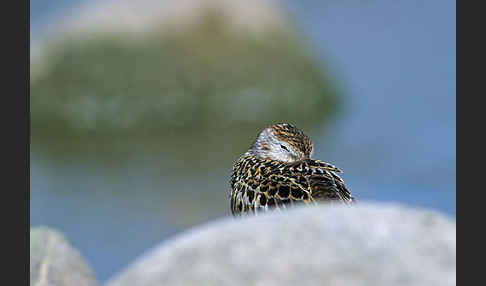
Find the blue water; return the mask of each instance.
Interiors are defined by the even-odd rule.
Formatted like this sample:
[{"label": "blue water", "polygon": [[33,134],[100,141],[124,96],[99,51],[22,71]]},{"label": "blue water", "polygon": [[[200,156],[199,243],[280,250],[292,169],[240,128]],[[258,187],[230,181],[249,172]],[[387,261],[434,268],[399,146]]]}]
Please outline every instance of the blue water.
[{"label": "blue water", "polygon": [[[307,38],[322,63],[330,67],[347,97],[345,109],[339,118],[322,128],[322,135],[315,137],[315,157],[331,162],[344,170],[343,178],[358,200],[396,201],[412,205],[432,208],[454,218],[456,214],[456,11],[455,1],[297,1],[287,0],[283,2],[288,13]],[[226,197],[218,194],[226,191],[228,170],[221,170],[200,174],[191,181],[180,184],[177,178],[156,176],[159,170],[148,164],[144,167],[127,163],[114,169],[112,174],[100,171],[104,166],[95,167],[77,162],[55,162],[34,153],[31,160],[31,193],[30,218],[32,226],[43,224],[59,228],[91,264],[99,280],[103,282],[129,264],[136,257],[160,241],[195,224],[228,214]],[[42,1],[32,0],[31,5],[31,37],[41,36],[44,31],[56,23],[54,16],[85,0]],[[195,195],[190,191],[200,186],[214,191]],[[174,196],[166,196],[159,188],[178,188]],[[193,213],[183,212],[184,208],[191,209]]]},{"label": "blue water", "polygon": [[[348,184],[353,184],[363,198],[394,199],[419,205],[427,205],[455,216],[456,160],[456,16],[455,1],[351,1],[286,1],[290,14],[294,15],[301,30],[305,32],[322,61],[332,66],[342,87],[347,91],[349,104],[342,118],[329,127],[332,135],[322,139],[328,142],[325,150],[318,150],[316,157],[324,158],[344,168]],[[394,195],[389,195],[394,190],[403,190]]]}]

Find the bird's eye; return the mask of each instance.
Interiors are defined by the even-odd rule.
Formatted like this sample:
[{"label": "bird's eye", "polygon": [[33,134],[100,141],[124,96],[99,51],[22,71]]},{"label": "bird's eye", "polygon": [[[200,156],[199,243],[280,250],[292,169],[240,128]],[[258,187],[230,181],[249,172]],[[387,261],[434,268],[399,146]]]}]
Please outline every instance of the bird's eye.
[{"label": "bird's eye", "polygon": [[280,145],[281,148],[288,152],[289,152],[288,148],[286,146],[282,145]]}]

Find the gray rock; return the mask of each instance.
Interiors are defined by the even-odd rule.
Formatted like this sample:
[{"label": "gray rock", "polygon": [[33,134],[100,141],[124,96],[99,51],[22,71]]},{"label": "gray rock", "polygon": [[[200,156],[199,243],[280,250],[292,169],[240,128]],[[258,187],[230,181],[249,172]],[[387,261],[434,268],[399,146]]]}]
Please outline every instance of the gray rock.
[{"label": "gray rock", "polygon": [[438,285],[443,286],[456,284],[456,222],[433,211],[407,208],[403,206],[359,203],[356,207],[330,207],[302,208],[286,212],[241,219],[227,218],[194,228],[158,246],[140,258],[119,275],[108,282],[107,286],[197,285],[329,285],[375,285],[428,285]]},{"label": "gray rock", "polygon": [[92,286],[99,285],[94,276],[93,272],[78,251],[72,247],[60,232],[46,227],[37,227],[30,230],[30,285],[39,286],[45,286],[49,285],[58,286],[64,285],[68,286]]},{"label": "gray rock", "polygon": [[[32,152],[41,153],[53,160],[73,159],[120,162],[142,154],[167,163],[168,168],[180,167],[187,169],[206,168],[208,159],[215,166],[225,167],[234,160],[234,154],[247,147],[249,138],[254,138],[255,133],[273,123],[284,121],[293,123],[311,134],[334,115],[338,114],[344,98],[326,65],[321,65],[293,24],[285,15],[277,1],[261,0],[230,1],[224,0],[193,0],[171,1],[143,0],[115,0],[111,1],[91,1],[65,24],[60,19],[55,26],[64,29],[33,45],[31,57],[31,110],[32,116],[31,137],[36,143]],[[193,148],[193,142],[198,142],[198,148]]]}]

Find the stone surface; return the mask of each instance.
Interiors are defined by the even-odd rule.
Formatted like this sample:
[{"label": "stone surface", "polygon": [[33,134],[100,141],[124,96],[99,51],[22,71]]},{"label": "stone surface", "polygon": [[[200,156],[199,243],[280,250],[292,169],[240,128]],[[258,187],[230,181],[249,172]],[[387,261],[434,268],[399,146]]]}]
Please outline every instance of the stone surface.
[{"label": "stone surface", "polygon": [[31,58],[31,133],[33,152],[46,154],[52,158],[62,160],[66,158],[83,159],[122,161],[136,153],[143,152],[149,156],[161,154],[159,161],[171,161],[175,164],[206,168],[208,159],[216,166],[227,166],[235,159],[235,155],[246,149],[260,130],[276,122],[293,123],[311,135],[334,115],[338,114],[343,98],[333,78],[292,24],[271,1],[227,1],[223,0],[141,1],[114,0],[92,2],[69,18],[70,24],[63,25],[61,20],[56,26],[62,30],[32,45]]},{"label": "stone surface", "polygon": [[37,227],[30,230],[30,285],[37,286],[94,286],[99,285],[94,276],[94,273],[77,250],[73,248],[61,233],[55,230],[45,227]]},{"label": "stone surface", "polygon": [[93,33],[110,31],[125,34],[130,34],[137,37],[147,33],[164,30],[177,29],[183,26],[198,24],[198,19],[202,17],[208,8],[216,8],[219,14],[224,15],[228,20],[227,27],[237,32],[248,32],[256,33],[268,30],[270,28],[289,28],[289,23],[284,12],[277,1],[263,0],[230,1],[224,0],[182,0],[176,1],[140,0],[135,2],[130,0],[104,0],[86,4],[65,15],[62,27],[57,27],[57,33],[69,33],[73,31]]},{"label": "stone surface", "polygon": [[435,212],[396,205],[386,205],[361,203],[355,207],[323,207],[298,209],[282,213],[242,219],[227,218],[192,229],[156,247],[141,257],[120,274],[106,284],[109,286],[195,285],[336,285],[387,285],[436,285],[444,286],[456,284],[456,226],[454,221]]}]

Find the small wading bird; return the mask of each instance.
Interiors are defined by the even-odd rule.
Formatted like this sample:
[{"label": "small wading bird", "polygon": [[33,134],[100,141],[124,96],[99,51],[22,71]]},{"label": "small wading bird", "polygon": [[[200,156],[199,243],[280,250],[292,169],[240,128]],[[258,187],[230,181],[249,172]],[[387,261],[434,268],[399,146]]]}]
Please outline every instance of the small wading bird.
[{"label": "small wading bird", "polygon": [[320,202],[337,202],[349,204],[354,203],[354,198],[347,189],[340,177],[336,174],[341,172],[338,168],[322,161],[311,159],[313,151],[313,145],[309,137],[297,128],[289,124],[279,123],[264,129],[258,136],[248,151],[241,156],[234,164],[231,177],[230,205],[232,214],[236,216],[246,213],[254,213],[263,212],[273,209],[284,209],[297,204],[316,204]]}]

